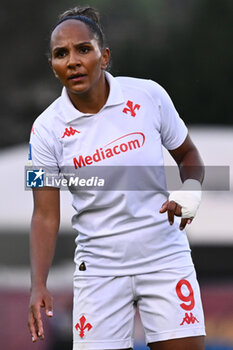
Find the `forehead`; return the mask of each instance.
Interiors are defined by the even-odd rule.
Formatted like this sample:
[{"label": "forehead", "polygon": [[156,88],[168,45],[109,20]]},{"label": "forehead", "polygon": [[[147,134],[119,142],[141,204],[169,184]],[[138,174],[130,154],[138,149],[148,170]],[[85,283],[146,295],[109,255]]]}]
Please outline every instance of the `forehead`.
[{"label": "forehead", "polygon": [[57,26],[54,30],[51,35],[51,47],[56,46],[64,45],[69,42],[90,41],[93,39],[93,34],[87,25],[83,22],[74,19],[70,19],[63,22]]}]

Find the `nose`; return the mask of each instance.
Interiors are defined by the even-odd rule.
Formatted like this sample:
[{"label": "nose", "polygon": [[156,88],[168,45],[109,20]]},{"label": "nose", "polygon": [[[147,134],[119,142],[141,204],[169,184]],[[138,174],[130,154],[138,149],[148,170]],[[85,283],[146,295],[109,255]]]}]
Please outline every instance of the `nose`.
[{"label": "nose", "polygon": [[81,65],[80,58],[78,54],[73,49],[69,54],[69,58],[67,64],[68,68],[70,68],[71,69]]}]

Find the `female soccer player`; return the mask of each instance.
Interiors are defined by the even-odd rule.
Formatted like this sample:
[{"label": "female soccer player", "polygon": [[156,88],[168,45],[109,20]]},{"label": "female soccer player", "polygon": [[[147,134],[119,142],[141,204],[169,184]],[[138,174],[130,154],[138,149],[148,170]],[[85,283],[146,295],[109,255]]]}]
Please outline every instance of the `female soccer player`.
[{"label": "female soccer player", "polygon": [[[58,175],[64,167],[69,167],[80,174],[93,166],[112,166],[115,170],[111,179],[113,185],[122,179],[129,184],[133,183],[139,166],[146,173],[141,179],[142,184],[146,181],[148,169],[163,168],[162,145],[167,148],[178,165],[183,184],[180,191],[173,191],[168,197],[163,172],[148,178],[152,181],[151,190],[121,189],[106,191],[68,186],[73,195],[73,205],[76,211],[72,223],[77,232],[75,259],[73,323],[74,344],[72,350],[89,349],[129,349],[133,347],[133,335],[135,312],[138,307],[147,343],[151,350],[184,350],[203,350],[205,330],[200,294],[190,253],[190,249],[184,229],[187,223],[191,223],[200,203],[203,168],[201,159],[187,132],[187,128],[179,117],[169,97],[162,87],[153,81],[126,77],[114,77],[106,71],[111,53],[105,44],[103,33],[99,24],[98,13],[92,8],[75,8],[64,13],[52,31],[50,65],[55,75],[63,85],[62,95],[36,119],[31,136],[31,149],[33,165],[43,168],[51,168]],[[31,228],[31,295],[29,311],[29,327],[33,342],[45,338],[41,316],[41,307],[45,308],[47,316],[53,316],[52,297],[46,286],[47,277],[54,253],[59,224],[59,188],[54,183],[52,187],[46,186],[42,189],[33,189],[34,209]],[[135,173],[125,171],[122,177],[118,176],[123,166],[134,166]]]}]

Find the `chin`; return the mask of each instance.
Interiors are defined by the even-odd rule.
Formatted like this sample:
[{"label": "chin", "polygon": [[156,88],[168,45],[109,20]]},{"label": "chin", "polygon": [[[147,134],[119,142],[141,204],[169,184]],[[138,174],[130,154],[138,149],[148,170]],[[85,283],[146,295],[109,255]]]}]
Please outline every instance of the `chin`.
[{"label": "chin", "polygon": [[89,88],[87,87],[82,86],[84,87],[79,86],[81,87],[75,86],[77,87],[67,88],[69,92],[73,94],[78,94],[76,95],[88,92]]}]

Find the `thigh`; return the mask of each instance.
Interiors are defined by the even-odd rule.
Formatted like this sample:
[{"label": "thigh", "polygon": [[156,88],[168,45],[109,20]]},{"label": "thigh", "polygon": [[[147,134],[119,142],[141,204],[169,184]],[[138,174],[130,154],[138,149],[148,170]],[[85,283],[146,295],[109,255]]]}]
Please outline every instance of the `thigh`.
[{"label": "thigh", "polygon": [[135,312],[135,307],[133,299],[133,295],[131,286],[130,277],[125,276],[123,277],[78,277],[74,278],[74,294],[73,317],[73,350],[85,350],[94,349],[98,350],[111,349],[127,349],[133,346],[133,335]]},{"label": "thigh", "polygon": [[192,337],[176,339],[164,341],[161,341],[153,343],[149,343],[148,345],[150,348],[150,350],[175,350],[204,350],[205,348],[204,336],[198,336],[196,337]]},{"label": "thigh", "polygon": [[204,318],[200,293],[199,286],[196,278],[196,274],[193,266],[163,270],[150,274],[141,275],[137,276],[136,287],[139,299],[138,301],[139,311],[143,327],[145,332],[146,342],[151,343],[169,341],[173,339],[184,339],[179,341],[184,346],[194,338],[193,343],[199,342],[198,337],[205,335]]}]

